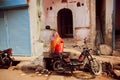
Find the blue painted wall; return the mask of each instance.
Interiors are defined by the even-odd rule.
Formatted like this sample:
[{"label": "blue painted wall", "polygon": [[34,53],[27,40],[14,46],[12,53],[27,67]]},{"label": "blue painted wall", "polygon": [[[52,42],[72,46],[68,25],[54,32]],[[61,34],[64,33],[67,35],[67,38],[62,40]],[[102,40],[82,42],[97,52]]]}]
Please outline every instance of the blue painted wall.
[{"label": "blue painted wall", "polygon": [[12,48],[14,52],[13,55],[22,56],[29,56],[33,55],[30,53],[32,52],[31,49],[31,42],[30,27],[30,22],[28,8],[22,8],[21,10],[21,8],[17,10],[16,9],[14,10],[15,9],[4,11],[0,11],[0,50],[3,50],[8,48]]},{"label": "blue painted wall", "polygon": [[[0,11],[0,37],[3,37],[1,38],[0,39],[0,50],[2,50],[8,48],[13,48],[14,53],[13,54],[13,55],[26,56],[31,56],[31,43],[30,28],[29,14],[28,9],[29,8],[23,6],[28,6],[27,4],[27,0],[0,0],[0,9],[3,9],[2,11]],[[12,8],[18,8],[20,9],[10,9]],[[4,12],[4,9],[5,9],[9,9],[7,11],[5,10]],[[25,7],[23,8],[19,8],[21,7]]]},{"label": "blue painted wall", "polygon": [[27,0],[0,0],[0,8],[11,8],[16,7],[27,6]]}]

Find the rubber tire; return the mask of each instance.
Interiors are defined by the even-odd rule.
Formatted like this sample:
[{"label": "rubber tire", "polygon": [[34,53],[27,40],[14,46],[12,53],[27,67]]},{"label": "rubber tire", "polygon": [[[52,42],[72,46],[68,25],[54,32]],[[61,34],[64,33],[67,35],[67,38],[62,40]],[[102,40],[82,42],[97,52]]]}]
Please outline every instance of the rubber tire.
[{"label": "rubber tire", "polygon": [[100,75],[102,72],[102,66],[100,62],[95,59],[94,59],[90,61],[90,65],[91,71],[94,75]]},{"label": "rubber tire", "polygon": [[11,66],[12,66],[12,62],[13,62],[11,58],[7,57],[4,57],[6,58],[3,58],[4,63],[5,62],[3,66],[6,70],[7,69]]},{"label": "rubber tire", "polygon": [[63,66],[61,66],[61,62],[62,61],[58,60],[54,62],[53,65],[53,70],[57,72],[58,73],[64,73],[64,70],[60,70],[59,68]]}]

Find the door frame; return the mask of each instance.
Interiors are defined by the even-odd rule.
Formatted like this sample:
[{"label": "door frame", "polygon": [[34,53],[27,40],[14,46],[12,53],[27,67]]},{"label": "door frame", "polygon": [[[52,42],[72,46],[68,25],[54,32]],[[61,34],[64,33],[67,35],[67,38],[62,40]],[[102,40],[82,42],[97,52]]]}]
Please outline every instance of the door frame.
[{"label": "door frame", "polygon": [[73,38],[73,18],[72,11],[71,10],[67,8],[62,8],[64,9],[59,10],[57,14],[57,20],[58,32],[62,38]]}]

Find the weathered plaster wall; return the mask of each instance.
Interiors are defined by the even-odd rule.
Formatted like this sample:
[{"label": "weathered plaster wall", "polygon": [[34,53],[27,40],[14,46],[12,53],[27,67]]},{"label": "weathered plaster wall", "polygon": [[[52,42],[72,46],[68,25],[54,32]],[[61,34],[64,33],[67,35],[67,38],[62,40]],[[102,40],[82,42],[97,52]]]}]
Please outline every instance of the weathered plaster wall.
[{"label": "weathered plaster wall", "polygon": [[89,4],[91,5],[89,5],[90,9],[90,19],[91,33],[90,32],[91,36],[90,34],[91,41],[90,42],[92,46],[92,48],[95,48],[95,43],[96,29],[96,12],[95,14],[96,10],[96,5],[95,7],[96,1],[94,0],[90,0]]},{"label": "weathered plaster wall", "polygon": [[43,50],[43,43],[40,43],[39,41],[40,33],[40,29],[38,21],[38,13],[37,0],[30,0],[29,2],[29,6],[30,20],[30,25],[31,33],[31,37],[32,51],[32,55],[34,56],[38,56],[42,54]]},{"label": "weathered plaster wall", "polygon": [[[76,0],[76,2],[70,3],[69,2],[71,0],[68,0],[68,2],[69,3],[61,3],[61,0],[51,0],[53,1],[49,0],[43,0],[43,7],[41,15],[42,21],[42,29],[46,29],[45,28],[46,25],[50,25],[52,29],[56,29],[56,30],[58,29],[57,24],[57,17],[58,11],[64,8],[70,9],[72,11],[73,19],[73,34],[75,38],[75,35],[79,36],[79,37],[83,39],[84,38],[87,36],[88,38],[90,35],[90,26],[91,28],[90,24],[90,20],[89,5],[89,1],[87,0]],[[80,2],[80,4],[82,6],[78,7],[76,6],[77,2]],[[78,31],[76,35],[76,33],[75,28],[78,28],[82,30],[79,30],[79,33]],[[52,10],[49,9],[53,8],[52,9]]]},{"label": "weathered plaster wall", "polygon": [[[71,10],[73,14],[73,22],[74,20],[73,24],[74,22],[73,26],[76,27],[84,27],[89,26],[89,12],[86,2],[86,0],[78,0],[76,1],[82,3],[80,4],[84,3],[84,6],[78,7],[76,6],[76,2],[74,3],[61,3],[61,0],[54,0],[50,1],[46,0],[43,0],[43,10],[44,8],[43,12],[42,12],[45,19],[45,25],[49,25],[53,28],[56,29],[57,27],[57,15],[58,11],[64,8],[67,8]],[[52,10],[50,10],[50,7],[52,7]],[[44,29],[44,26],[43,27]]]},{"label": "weathered plaster wall", "polygon": [[105,28],[105,43],[110,46],[112,47],[112,42],[113,44],[112,40],[113,40],[112,36],[113,24],[112,26],[113,13],[113,1],[115,0],[106,0],[106,18],[105,22],[106,20],[105,26],[106,30]]}]

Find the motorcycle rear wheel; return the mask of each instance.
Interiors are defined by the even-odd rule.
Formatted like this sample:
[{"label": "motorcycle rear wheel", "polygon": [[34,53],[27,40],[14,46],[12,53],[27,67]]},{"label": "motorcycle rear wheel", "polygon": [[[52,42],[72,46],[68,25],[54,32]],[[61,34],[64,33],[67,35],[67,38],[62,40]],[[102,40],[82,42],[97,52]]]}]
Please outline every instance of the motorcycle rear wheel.
[{"label": "motorcycle rear wheel", "polygon": [[62,61],[58,60],[54,62],[53,65],[53,70],[57,72],[58,73],[64,73],[65,70],[64,69],[62,66],[61,62]]}]

